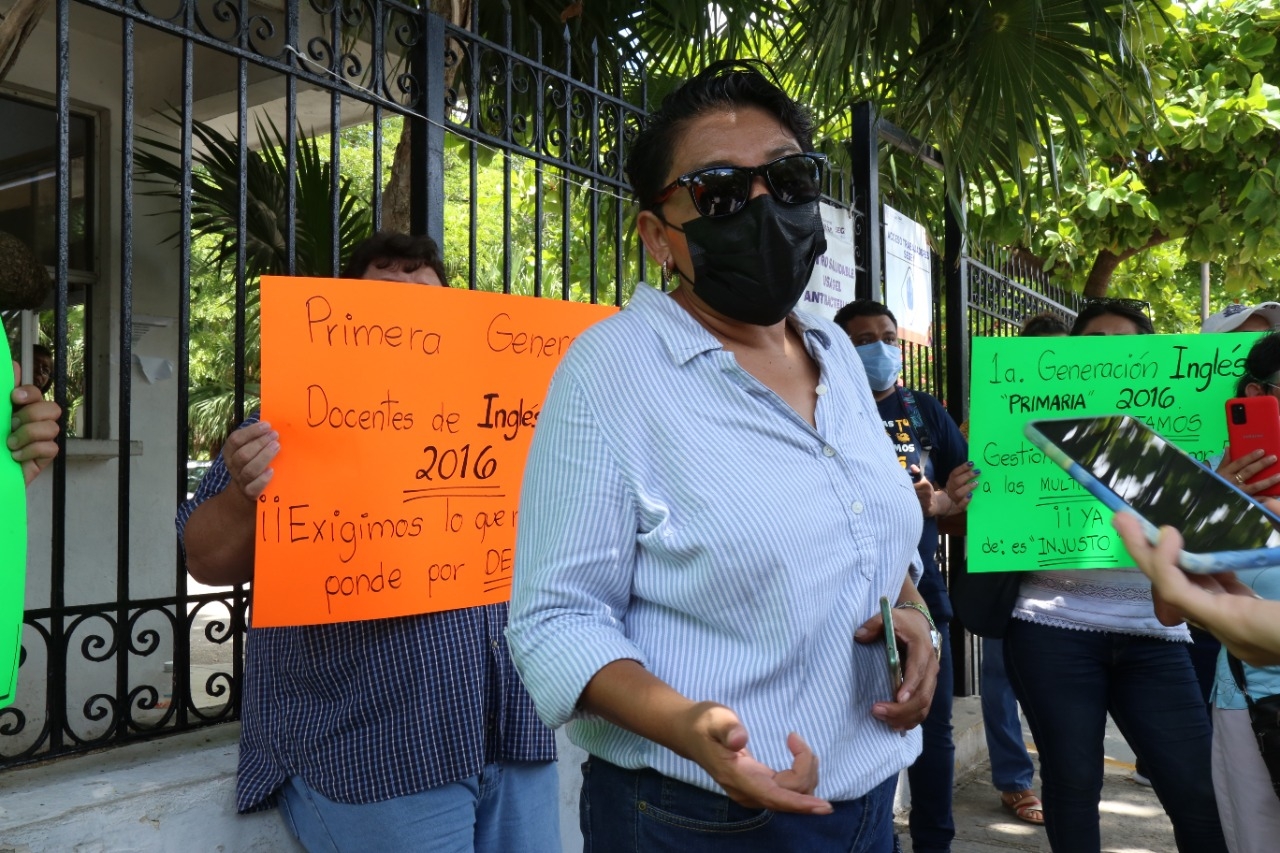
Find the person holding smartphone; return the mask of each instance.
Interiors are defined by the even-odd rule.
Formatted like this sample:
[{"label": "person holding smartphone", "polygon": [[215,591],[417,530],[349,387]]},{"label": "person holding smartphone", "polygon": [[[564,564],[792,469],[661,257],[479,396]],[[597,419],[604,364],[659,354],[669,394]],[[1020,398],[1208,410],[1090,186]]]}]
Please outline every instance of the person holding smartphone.
[{"label": "person holding smartphone", "polygon": [[[920,510],[910,479],[885,441],[860,361],[842,332],[831,322],[794,310],[826,244],[819,210],[824,160],[813,151],[811,120],[758,63],[728,60],[713,64],[669,94],[632,143],[625,171],[639,201],[636,230],[663,277],[661,289],[639,283],[626,308],[582,333],[564,355],[550,384],[529,452],[522,485],[508,641],[517,667],[542,719],[588,751],[579,808],[586,849],[623,853],[815,850],[884,853],[892,848],[892,804],[898,773],[915,759],[938,675],[936,636],[908,569],[919,565]],[[893,602],[895,639],[905,647],[904,684],[895,694],[887,677],[879,597]]]},{"label": "person holding smartphone", "polygon": [[[1138,570],[1063,570],[1027,572],[1003,640],[1006,669],[1039,751],[1047,836],[1054,853],[1101,850],[1099,810],[1104,768],[1103,738],[1109,712],[1150,777],[1154,790],[1172,823],[1178,849],[1184,853],[1220,853],[1227,850],[1215,802],[1210,770],[1211,724],[1185,644],[1190,640],[1185,626],[1166,626],[1156,617],[1149,584]],[[1082,308],[1070,332],[1073,336],[1154,334],[1152,322],[1135,300],[1095,300]]]},{"label": "person holding smartphone", "polygon": [[[1213,727],[1212,768],[1215,793],[1227,843],[1232,853],[1267,853],[1275,849],[1275,839],[1280,836],[1280,799],[1276,795],[1251,727],[1247,705],[1230,667],[1231,647],[1221,649],[1216,656],[1211,697]],[[1201,612],[1196,589],[1280,599],[1280,568],[1238,572],[1238,578],[1208,579],[1179,584],[1180,569],[1171,574],[1156,567],[1153,550],[1136,548],[1128,535],[1124,543],[1139,565],[1155,583],[1156,590],[1175,600],[1192,602],[1186,616],[1178,606],[1156,610],[1174,625],[1188,618],[1216,636],[1234,636],[1239,624],[1247,624],[1252,613],[1244,600],[1223,599]],[[1256,340],[1245,359],[1245,371],[1234,390],[1236,398],[1256,399],[1268,396],[1280,398],[1280,333],[1272,332]],[[1259,449],[1234,460],[1226,453],[1216,471],[1236,484],[1239,489],[1264,501],[1274,511],[1280,510],[1280,501],[1262,496],[1280,476],[1252,479],[1276,461],[1275,454]],[[1280,693],[1280,666],[1243,666],[1246,687],[1254,698]],[[1228,618],[1217,618],[1213,605],[1219,605]]]}]

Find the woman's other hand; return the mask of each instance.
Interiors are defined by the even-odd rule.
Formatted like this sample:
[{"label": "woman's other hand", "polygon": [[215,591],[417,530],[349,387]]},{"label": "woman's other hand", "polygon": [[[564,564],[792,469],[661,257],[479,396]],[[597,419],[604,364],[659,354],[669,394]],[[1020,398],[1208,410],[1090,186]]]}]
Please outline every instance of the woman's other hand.
[{"label": "woman's other hand", "polygon": [[793,756],[791,768],[776,771],[755,759],[747,747],[749,737],[746,728],[732,710],[716,703],[702,702],[692,705],[687,711],[681,727],[686,733],[683,746],[686,755],[706,770],[732,800],[746,807],[809,814],[830,814],[832,810],[830,803],[812,795],[818,783],[818,759],[800,735],[794,732],[788,734],[787,745]]},{"label": "woman's other hand", "polygon": [[696,702],[684,696],[632,659],[613,660],[594,675],[579,699],[579,707],[657,743],[698,764],[721,786],[732,800],[748,808],[810,814],[831,814],[831,803],[812,795],[818,783],[818,759],[799,735],[793,732],[786,741],[794,759],[791,767],[778,772],[755,759],[747,748],[748,732],[734,711],[713,701]]}]

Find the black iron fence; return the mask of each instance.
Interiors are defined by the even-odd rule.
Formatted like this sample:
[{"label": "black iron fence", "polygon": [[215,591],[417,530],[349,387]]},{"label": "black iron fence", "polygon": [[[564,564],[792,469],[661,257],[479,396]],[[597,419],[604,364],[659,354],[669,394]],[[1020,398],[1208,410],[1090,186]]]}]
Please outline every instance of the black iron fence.
[{"label": "black iron fence", "polygon": [[[257,280],[263,273],[336,275],[349,244],[381,226],[431,234],[441,242],[452,284],[504,292],[620,305],[646,271],[622,168],[649,94],[642,70],[591,45],[573,45],[568,30],[501,18],[482,29],[477,3],[469,21],[451,21],[394,0],[294,0],[259,6],[244,0],[54,0],[53,11],[28,41],[1,97],[48,113],[48,136],[25,147],[0,141],[0,201],[13,185],[23,188],[22,216],[0,212],[0,229],[34,222],[33,245],[45,245],[58,287],[39,321],[55,352],[54,396],[67,407],[65,451],[30,490],[31,540],[18,702],[0,712],[0,766],[10,766],[237,719],[249,598],[246,588],[206,588],[188,579],[171,522],[225,433],[257,404]],[[853,196],[847,170],[834,169],[827,192],[838,203]]]},{"label": "black iron fence", "polygon": [[1054,314],[1069,326],[1078,311],[1081,297],[1076,293],[1053,283],[1034,261],[1010,250],[987,249],[978,256],[966,258],[966,286],[969,315],[968,333],[971,337],[1017,335],[1027,318],[1040,314]]},{"label": "black iron fence", "polygon": [[[645,80],[638,70],[599,56],[586,68],[550,67],[476,31],[477,20],[452,22],[395,1],[289,0],[281,9],[221,0],[57,0],[51,23],[28,42],[23,57],[54,57],[50,69],[19,65],[23,96],[52,112],[53,137],[40,143],[50,179],[49,238],[58,292],[42,320],[55,349],[55,396],[80,411],[68,419],[67,451],[33,489],[31,562],[18,703],[0,712],[0,764],[15,764],[236,719],[248,598],[245,588],[209,589],[189,581],[173,535],[172,519],[218,436],[257,403],[256,284],[260,273],[335,275],[349,243],[390,222],[440,239],[452,278],[474,288],[618,303],[645,272],[621,165],[644,110]],[[95,120],[96,210],[83,205],[68,127],[81,111]],[[100,236],[90,281],[78,283],[68,252],[87,220]],[[367,138],[360,163],[344,163],[354,135]],[[3,151],[0,172],[17,174],[19,152]]]},{"label": "black iron fence", "polygon": [[[946,344],[947,364],[959,368],[948,387],[958,389],[959,399],[949,401],[948,409],[966,423],[969,416],[969,379],[971,372],[971,343],[973,338],[987,336],[1017,336],[1027,319],[1038,314],[1054,314],[1070,326],[1079,306],[1079,295],[1056,284],[1034,263],[1009,250],[988,248],[975,255],[966,255],[961,259],[958,272],[959,289],[947,302],[953,315]],[[977,637],[955,630],[952,635],[956,695],[971,695],[979,692],[981,652]],[[964,536],[943,536],[940,548],[940,564],[946,573],[960,569],[966,559]]]}]

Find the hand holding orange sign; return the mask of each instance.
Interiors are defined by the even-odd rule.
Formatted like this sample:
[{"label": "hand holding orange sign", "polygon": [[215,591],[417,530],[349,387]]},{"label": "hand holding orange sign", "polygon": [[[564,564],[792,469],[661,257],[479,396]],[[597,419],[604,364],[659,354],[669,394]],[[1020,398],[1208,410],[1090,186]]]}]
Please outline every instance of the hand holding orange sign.
[{"label": "hand holding orange sign", "polygon": [[519,491],[524,463],[544,394],[561,355],[580,331],[616,310],[610,307],[389,282],[264,277],[262,283],[262,414],[281,436],[274,476],[259,499],[255,550],[254,623],[258,627],[325,623],[406,615],[500,602],[509,598]]}]

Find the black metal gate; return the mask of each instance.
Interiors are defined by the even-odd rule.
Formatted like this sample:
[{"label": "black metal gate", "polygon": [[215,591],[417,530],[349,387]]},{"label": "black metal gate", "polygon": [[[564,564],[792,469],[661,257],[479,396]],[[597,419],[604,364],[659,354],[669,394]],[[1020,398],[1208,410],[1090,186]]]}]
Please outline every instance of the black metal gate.
[{"label": "black metal gate", "polygon": [[[622,167],[649,94],[640,65],[572,41],[567,27],[548,31],[498,14],[483,31],[477,3],[468,20],[451,21],[394,0],[54,0],[53,9],[28,41],[0,96],[47,117],[47,134],[20,152],[0,139],[0,202],[13,185],[22,187],[21,215],[0,213],[0,229],[27,228],[55,274],[56,294],[39,321],[55,352],[54,396],[68,408],[66,450],[30,490],[32,534],[18,702],[0,712],[0,766],[15,765],[237,719],[248,596],[244,587],[210,589],[188,579],[171,522],[226,433],[257,400],[256,282],[262,273],[336,275],[348,245],[398,215],[403,227],[438,238],[455,286],[620,305],[646,270]],[[834,170],[827,192],[846,203],[852,191],[847,170]],[[383,189],[390,170],[408,198]],[[360,159],[351,154],[353,136],[365,139]],[[518,51],[512,32],[529,36]]]},{"label": "black metal gate", "polygon": [[[39,141],[40,177],[16,152],[0,149],[0,183],[16,181],[48,201],[38,225],[58,289],[42,320],[55,352],[55,397],[72,408],[67,449],[32,489],[33,534],[18,702],[0,713],[0,767],[236,719],[248,596],[244,588],[208,589],[189,581],[173,535],[172,511],[188,496],[218,438],[257,401],[256,282],[261,273],[336,275],[348,244],[384,224],[384,183],[393,160],[391,136],[409,137],[394,168],[409,191],[407,227],[440,240],[451,276],[473,288],[620,304],[645,270],[642,253],[627,224],[635,214],[621,166],[641,117],[647,82],[636,67],[603,56],[576,68],[566,28],[546,38],[547,53],[563,59],[556,68],[513,49],[509,15],[503,41],[480,35],[477,16],[456,23],[393,0],[296,0],[259,6],[244,0],[57,0],[48,21],[34,33],[11,80],[15,102],[49,113],[49,138]],[[342,163],[350,142],[343,134],[367,135],[369,162]],[[221,353],[227,369],[213,381],[195,379],[209,372],[212,353]],[[93,124],[90,142],[78,145],[72,133],[78,117]],[[85,238],[88,262],[75,253]]]}]

